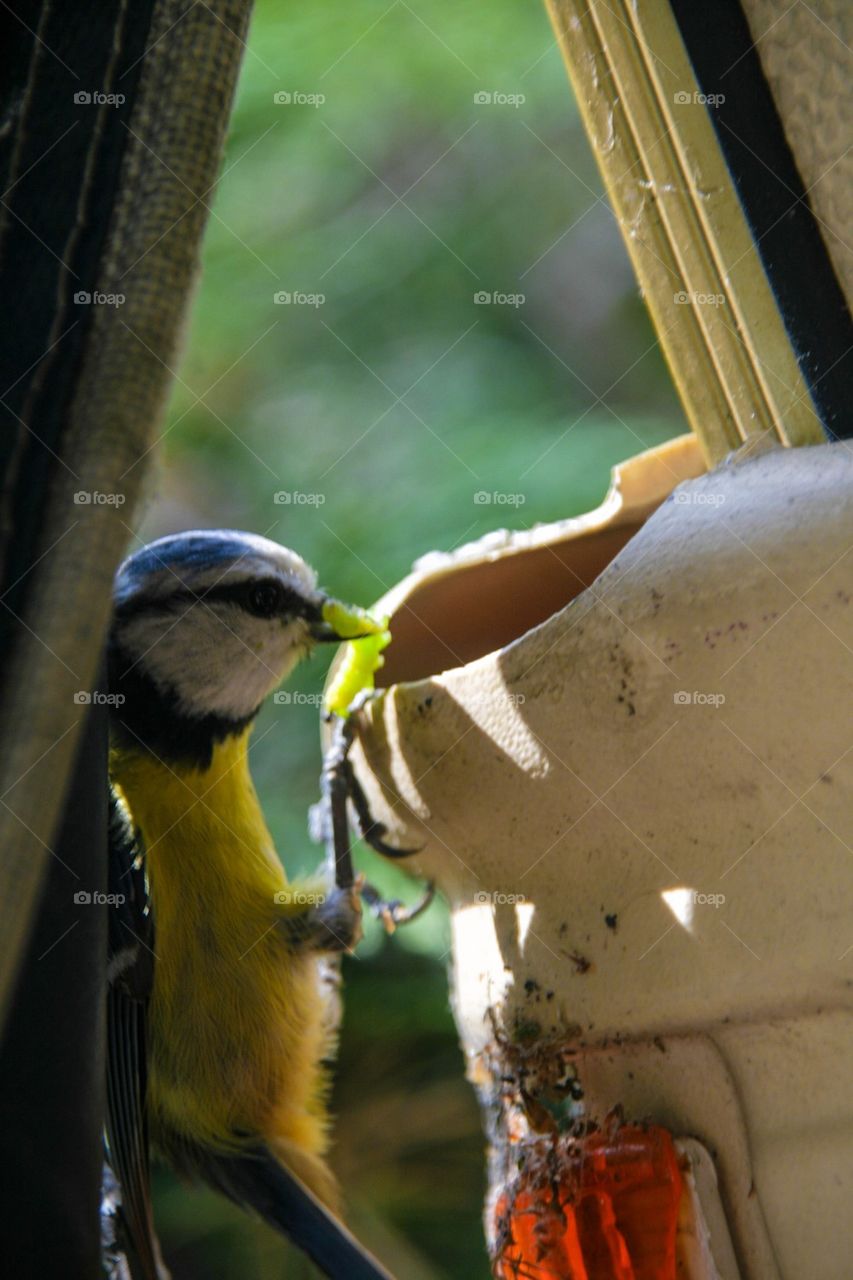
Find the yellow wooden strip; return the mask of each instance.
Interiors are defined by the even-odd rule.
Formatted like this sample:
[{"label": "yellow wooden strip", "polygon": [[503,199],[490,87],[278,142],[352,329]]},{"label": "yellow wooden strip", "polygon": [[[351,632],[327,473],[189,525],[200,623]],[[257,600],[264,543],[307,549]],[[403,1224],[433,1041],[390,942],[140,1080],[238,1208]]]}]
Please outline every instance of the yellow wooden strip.
[{"label": "yellow wooden strip", "polygon": [[607,190],[689,420],[710,465],[747,441],[771,436],[788,445],[823,442],[825,438],[729,174],[705,105],[670,7],[659,0],[610,0],[589,5],[580,0],[546,0]]}]

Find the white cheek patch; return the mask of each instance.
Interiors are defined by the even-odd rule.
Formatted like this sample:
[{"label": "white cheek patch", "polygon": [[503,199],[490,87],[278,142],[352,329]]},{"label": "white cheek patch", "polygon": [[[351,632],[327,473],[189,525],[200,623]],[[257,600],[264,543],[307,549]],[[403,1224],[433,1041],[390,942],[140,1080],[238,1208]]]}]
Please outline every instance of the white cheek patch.
[{"label": "white cheek patch", "polygon": [[198,716],[213,713],[240,720],[252,714],[267,695],[287,676],[304,654],[309,639],[306,624],[300,619],[285,624],[279,619],[256,619],[235,605],[195,603],[184,611],[134,619],[123,628],[121,639],[125,652],[138,654],[138,664],[161,688],[170,687],[177,693],[181,711]]}]

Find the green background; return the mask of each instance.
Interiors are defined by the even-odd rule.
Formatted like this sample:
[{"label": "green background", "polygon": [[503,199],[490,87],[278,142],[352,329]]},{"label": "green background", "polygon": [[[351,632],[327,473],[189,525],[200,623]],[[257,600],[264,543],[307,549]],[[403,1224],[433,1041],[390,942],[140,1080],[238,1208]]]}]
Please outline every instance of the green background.
[{"label": "green background", "polygon": [[[686,428],[597,173],[545,11],[535,0],[300,3],[263,0],[255,15],[204,248],[203,272],[163,439],[152,461],[141,539],[192,527],[230,526],[255,531],[293,547],[318,569],[322,584],[342,598],[368,605],[408,572],[415,558],[433,549],[448,550],[498,527],[523,528],[583,511],[601,501],[611,465]],[[488,1277],[482,1238],[483,1138],[448,1006],[448,918],[437,904],[420,923],[388,940],[372,926],[357,958],[345,962],[346,1008],[334,1102],[336,1138],[334,1157],[355,1227],[403,1280]],[[314,1274],[278,1238],[207,1192],[186,1189],[162,1170],[156,1177],[156,1214],[166,1255],[177,1280],[263,1280]],[[316,800],[320,764],[317,704],[329,656],[317,655],[287,686],[297,699],[265,709],[255,735],[253,768],[270,825],[289,872],[305,871],[319,858],[306,835],[306,809]],[[411,900],[418,888],[365,850],[358,862],[379,887]],[[514,297],[512,302],[475,303],[481,292]]]}]

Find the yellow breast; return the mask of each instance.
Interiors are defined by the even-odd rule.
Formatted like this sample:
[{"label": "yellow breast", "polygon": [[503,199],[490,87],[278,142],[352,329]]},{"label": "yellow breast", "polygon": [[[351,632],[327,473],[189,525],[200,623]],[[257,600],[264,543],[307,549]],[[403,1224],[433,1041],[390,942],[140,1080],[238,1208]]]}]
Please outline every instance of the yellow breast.
[{"label": "yellow breast", "polygon": [[332,1052],[334,992],[318,955],[293,951],[278,928],[275,897],[287,883],[262,814],[248,770],[248,732],[217,745],[209,770],[170,768],[143,752],[113,752],[110,770],[144,839],[154,919],[155,978],[150,1013],[150,1103],[152,1138],[168,1148],[175,1135],[186,1135],[206,1146],[227,1148],[250,1136],[315,1155],[325,1147],[324,1077],[319,1063]]}]

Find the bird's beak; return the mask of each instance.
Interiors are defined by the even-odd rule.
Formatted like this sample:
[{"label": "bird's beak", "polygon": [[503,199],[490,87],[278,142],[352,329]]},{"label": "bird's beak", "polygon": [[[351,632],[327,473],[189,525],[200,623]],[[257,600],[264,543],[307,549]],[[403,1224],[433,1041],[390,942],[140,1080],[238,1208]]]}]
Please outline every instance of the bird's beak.
[{"label": "bird's beak", "polygon": [[337,642],[357,639],[381,633],[384,629],[382,624],[373,619],[365,612],[353,606],[345,605],[335,599],[325,599],[319,610],[319,617],[309,623],[310,634],[316,642]]}]

